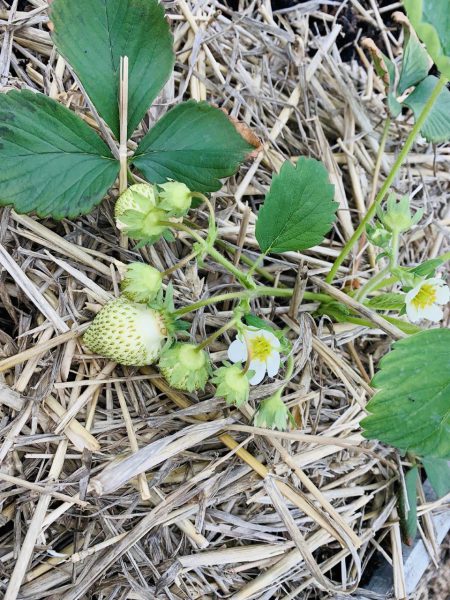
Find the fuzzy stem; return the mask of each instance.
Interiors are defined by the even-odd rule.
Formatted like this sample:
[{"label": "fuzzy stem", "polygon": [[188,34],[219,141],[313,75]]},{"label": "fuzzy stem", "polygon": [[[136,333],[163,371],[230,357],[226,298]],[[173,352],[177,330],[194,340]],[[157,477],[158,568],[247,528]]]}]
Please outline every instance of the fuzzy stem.
[{"label": "fuzzy stem", "polygon": [[194,192],[191,194],[193,198],[197,198],[206,204],[208,208],[210,216],[210,222],[215,223],[215,212],[211,202],[207,196],[199,192]]},{"label": "fuzzy stem", "polygon": [[177,318],[206,306],[228,300],[239,299],[250,299],[258,297],[270,296],[277,297],[291,297],[293,293],[293,290],[287,289],[267,287],[262,286],[257,288],[238,292],[225,293],[201,300],[188,306],[183,307],[174,311],[172,315]]},{"label": "fuzzy stem", "polygon": [[248,289],[254,288],[254,284],[248,281],[246,275],[239,270],[235,265],[223,256],[213,247],[206,247],[206,242],[201,236],[185,224],[168,221],[160,221],[159,225],[180,230],[185,232],[192,236],[195,240],[204,246],[210,256],[232,274],[242,285]]},{"label": "fuzzy stem", "polygon": [[199,352],[212,343],[216,339],[228,330],[235,326],[236,322],[240,320],[239,318],[234,318],[208,337],[199,344],[197,346],[197,350]]},{"label": "fuzzy stem", "polygon": [[199,251],[193,251],[178,262],[169,268],[160,273],[161,274],[163,278],[171,274],[177,270],[183,267],[198,255]]},{"label": "fuzzy stem", "polygon": [[247,273],[247,277],[250,277],[256,270],[261,264],[264,260],[267,254],[267,250],[265,252],[258,256],[251,266],[250,267],[249,271]]},{"label": "fuzzy stem", "polygon": [[400,168],[407,156],[412,146],[435,102],[448,80],[444,75],[441,75],[439,80],[432,93],[423,108],[404,144],[392,168],[384,182],[374,201],[352,236],[348,241],[335,261],[326,279],[327,284],[332,282],[339,268],[350,252],[356,242],[364,232],[366,225],[375,214],[377,206],[381,203],[392,184]]},{"label": "fuzzy stem", "polygon": [[388,276],[391,270],[397,266],[400,232],[396,231],[393,231],[392,240],[391,254],[389,262],[387,266],[374,276],[359,290],[358,294],[356,294],[355,299],[361,302],[373,291],[378,288],[376,287]]},{"label": "fuzzy stem", "polygon": [[249,289],[253,289],[255,286],[255,284],[249,281],[246,274],[241,272],[233,263],[220,254],[215,248],[211,247],[212,248],[208,248],[208,252],[211,257],[229,271],[245,288]]}]

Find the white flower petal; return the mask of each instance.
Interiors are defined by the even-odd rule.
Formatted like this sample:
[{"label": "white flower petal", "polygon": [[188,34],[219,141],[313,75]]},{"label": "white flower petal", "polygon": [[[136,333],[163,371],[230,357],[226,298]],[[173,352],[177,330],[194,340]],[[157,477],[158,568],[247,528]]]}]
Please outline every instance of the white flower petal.
[{"label": "white flower petal", "polygon": [[415,323],[419,322],[423,317],[422,316],[421,311],[418,311],[411,303],[407,303],[406,306],[406,313],[408,318],[410,322]]},{"label": "white flower petal", "polygon": [[405,297],[405,302],[408,307],[408,304],[412,302],[412,301],[415,297],[420,291],[421,287],[421,284],[420,284],[414,288],[407,293]]},{"label": "white flower petal", "polygon": [[246,328],[245,331],[246,336],[250,339],[256,337],[260,335],[261,330],[256,328]]},{"label": "white flower petal", "polygon": [[252,360],[250,363],[249,368],[250,371],[254,371],[254,375],[249,381],[250,385],[256,385],[260,383],[264,379],[266,372],[266,363],[256,360]]},{"label": "white flower petal", "polygon": [[439,304],[445,304],[449,302],[450,298],[450,290],[448,286],[444,284],[437,286],[436,287],[436,303]]},{"label": "white flower petal", "polygon": [[261,335],[270,343],[272,348],[276,349],[280,348],[280,342],[276,336],[271,332],[266,330],[260,330],[260,335]]},{"label": "white flower petal", "polygon": [[440,307],[435,304],[431,306],[426,308],[422,311],[422,317],[434,322],[439,322],[443,317],[443,311]]},{"label": "white flower petal", "polygon": [[432,284],[433,286],[436,285],[443,285],[444,282],[443,281],[441,277],[435,277],[427,279],[422,283]]},{"label": "white flower petal", "polygon": [[228,358],[234,363],[247,360],[247,347],[245,343],[239,339],[235,339],[230,345],[228,349]]},{"label": "white flower petal", "polygon": [[278,372],[280,367],[280,355],[279,353],[274,351],[271,354],[268,358],[266,362],[267,370],[267,372],[270,377],[274,377]]}]

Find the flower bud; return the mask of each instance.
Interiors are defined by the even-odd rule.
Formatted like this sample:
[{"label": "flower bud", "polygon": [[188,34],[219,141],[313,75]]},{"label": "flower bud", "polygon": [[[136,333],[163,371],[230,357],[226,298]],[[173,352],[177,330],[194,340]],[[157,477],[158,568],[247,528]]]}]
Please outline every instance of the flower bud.
[{"label": "flower bud", "polygon": [[232,404],[238,407],[242,405],[248,401],[250,384],[249,383],[248,373],[243,371],[241,363],[221,367],[215,371],[214,375],[213,382],[217,387],[215,396],[224,398],[228,404]]},{"label": "flower bud", "polygon": [[273,429],[283,430],[287,428],[288,421],[290,414],[288,409],[282,400],[280,390],[271,396],[263,400],[260,404],[254,418],[254,422],[255,426]]},{"label": "flower bud", "polygon": [[209,377],[211,369],[209,360],[205,351],[201,350],[194,344],[177,342],[162,353],[159,363],[159,367],[162,373],[172,387],[181,390],[191,392],[204,388]]},{"label": "flower bud", "polygon": [[390,194],[388,198],[385,211],[380,210],[376,211],[380,219],[388,230],[399,233],[406,231],[418,223],[424,213],[422,209],[416,211],[414,215],[411,214],[410,203],[408,196],[404,196],[398,200],[394,194]]},{"label": "flower bud", "polygon": [[188,187],[183,183],[174,181],[170,181],[166,183],[158,186],[163,190],[159,192],[158,201],[159,207],[166,211],[168,215],[179,217],[184,216],[188,211],[191,205],[192,199],[192,195]]},{"label": "flower bud", "polygon": [[120,285],[123,295],[135,302],[139,302],[148,303],[155,299],[162,286],[162,275],[157,269],[149,265],[138,262],[129,264],[124,278]]}]

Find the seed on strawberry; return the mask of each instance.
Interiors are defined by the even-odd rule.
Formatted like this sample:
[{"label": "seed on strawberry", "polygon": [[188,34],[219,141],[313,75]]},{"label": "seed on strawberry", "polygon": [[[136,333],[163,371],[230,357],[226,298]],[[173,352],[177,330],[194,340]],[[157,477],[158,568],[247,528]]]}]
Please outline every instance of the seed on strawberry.
[{"label": "seed on strawberry", "polygon": [[163,345],[167,337],[167,330],[164,318],[160,312],[149,308],[144,304],[135,303],[122,296],[109,302],[97,315],[85,334],[83,340],[88,349],[95,353],[124,365],[137,366],[143,366],[151,364],[158,359]]}]

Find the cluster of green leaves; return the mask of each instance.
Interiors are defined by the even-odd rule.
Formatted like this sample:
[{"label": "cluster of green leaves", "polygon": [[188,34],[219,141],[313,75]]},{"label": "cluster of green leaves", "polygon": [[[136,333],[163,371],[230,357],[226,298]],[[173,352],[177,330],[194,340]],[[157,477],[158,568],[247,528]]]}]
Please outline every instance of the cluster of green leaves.
[{"label": "cluster of green leaves", "polygon": [[[438,82],[438,77],[429,74],[431,63],[428,52],[441,72],[448,77],[450,61],[450,25],[448,4],[447,0],[405,0],[405,6],[412,23],[420,38],[426,43],[427,51],[422,45],[414,32],[406,24],[404,28],[404,44],[403,59],[397,72],[396,65],[386,56],[374,47],[370,45],[376,71],[383,79],[386,85],[387,104],[392,117],[397,118],[404,107],[410,108],[417,119]],[[445,87],[439,95],[430,113],[421,129],[421,134],[429,141],[437,143],[450,140],[450,91]]]},{"label": "cluster of green leaves", "polygon": [[[106,192],[115,182],[119,169],[119,162],[105,143],[81,118],[62,105],[42,94],[26,90],[0,94],[0,160],[2,164],[0,175],[0,205],[13,205],[18,212],[36,212],[39,216],[72,217],[87,213],[102,200]],[[121,57],[126,55],[129,61],[128,136],[132,134],[170,76],[174,65],[173,40],[162,5],[156,0],[53,0],[50,16],[54,27],[53,38],[58,51],[69,63],[96,109],[117,140],[119,140],[119,74]],[[222,111],[205,103],[190,100],[170,109],[143,138],[130,162],[152,183],[162,183],[170,179],[185,183],[192,191],[209,192],[220,189],[220,179],[231,175],[254,148],[241,135]]]}]

